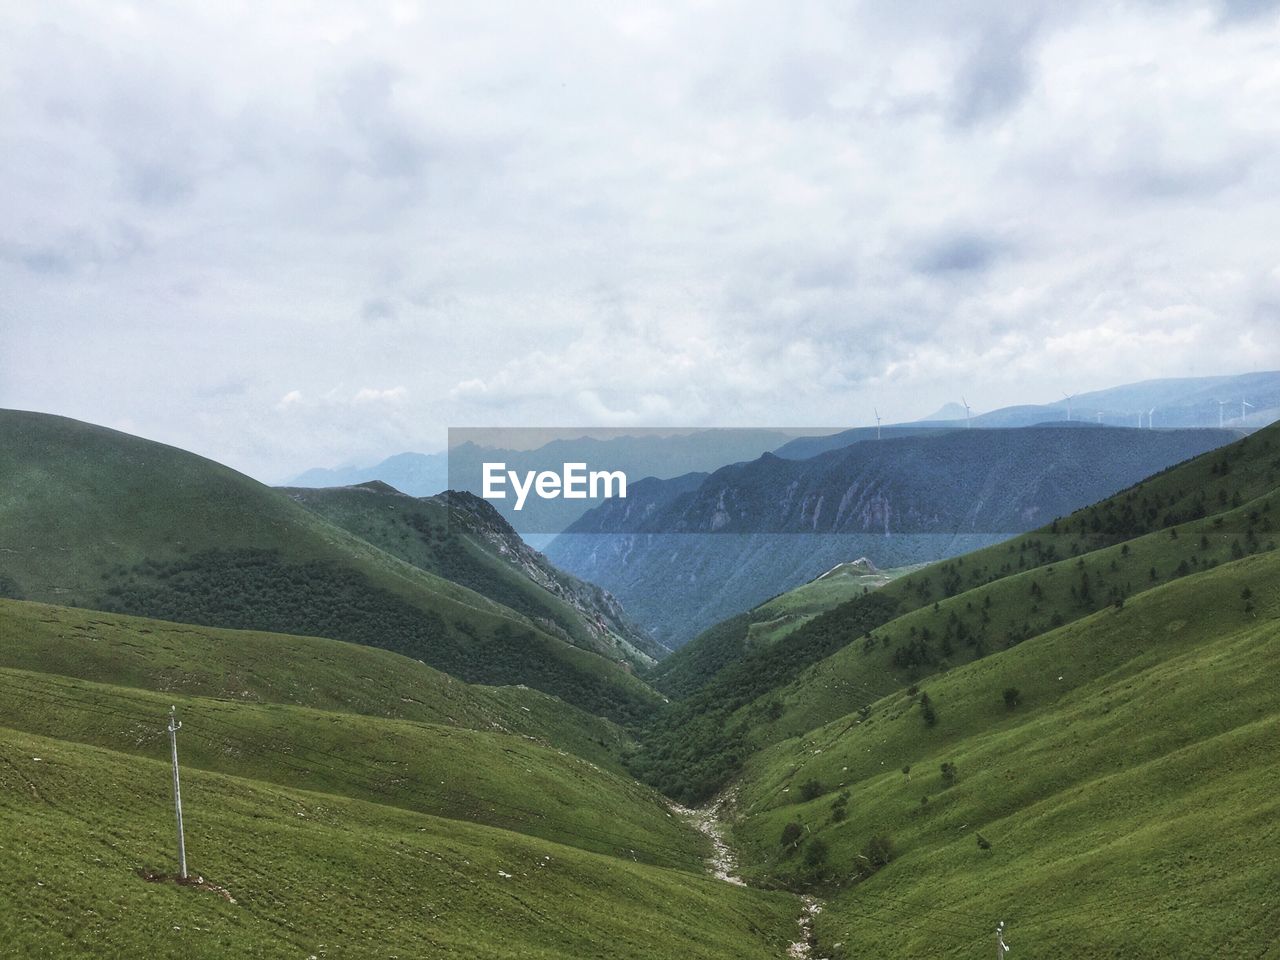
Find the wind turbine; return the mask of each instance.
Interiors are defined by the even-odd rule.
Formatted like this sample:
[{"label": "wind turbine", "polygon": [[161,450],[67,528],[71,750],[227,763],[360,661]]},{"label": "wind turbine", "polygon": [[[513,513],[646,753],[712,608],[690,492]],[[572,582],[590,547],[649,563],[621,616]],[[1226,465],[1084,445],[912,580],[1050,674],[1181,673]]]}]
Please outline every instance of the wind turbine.
[{"label": "wind turbine", "polygon": [[1249,408],[1253,408],[1256,406],[1242,398],[1241,416],[1242,426],[1244,425],[1247,416],[1246,409]]},{"label": "wind turbine", "polygon": [[1063,395],[1067,402],[1067,420],[1072,421],[1072,409],[1071,405],[1075,395],[1073,394],[1069,395],[1064,392]]},{"label": "wind turbine", "polygon": [[1219,407],[1219,428],[1224,427],[1224,406],[1231,401],[1223,400],[1217,400]]},{"label": "wind turbine", "polygon": [[1154,425],[1153,416],[1156,408],[1151,408],[1148,413],[1148,429],[1154,429]]},{"label": "wind turbine", "polygon": [[966,426],[967,430],[971,426],[970,419],[970,407],[967,403],[967,400],[962,396],[962,405],[964,406],[966,413]]},{"label": "wind turbine", "polygon": [[875,412],[875,417],[877,428],[877,440],[881,439],[881,418],[879,414],[877,408],[873,407],[873,411]]}]

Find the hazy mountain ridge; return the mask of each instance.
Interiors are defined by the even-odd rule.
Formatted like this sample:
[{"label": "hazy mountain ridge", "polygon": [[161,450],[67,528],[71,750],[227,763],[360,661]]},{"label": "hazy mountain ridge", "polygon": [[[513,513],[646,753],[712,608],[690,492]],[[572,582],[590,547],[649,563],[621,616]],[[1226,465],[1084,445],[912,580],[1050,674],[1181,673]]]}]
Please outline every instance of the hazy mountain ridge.
[{"label": "hazy mountain ridge", "polygon": [[988,545],[1116,492],[1160,470],[1228,442],[1239,434],[1215,430],[1147,431],[1100,427],[1086,429],[1048,426],[1007,430],[957,430],[852,444],[800,461],[768,454],[754,461],[721,468],[690,489],[664,490],[660,480],[646,486],[637,501],[612,501],[592,510],[546,548],[551,562],[610,590],[639,621],[670,645],[677,645],[714,623],[817,576],[839,562],[865,556],[884,569],[929,562]]},{"label": "hazy mountain ridge", "polygon": [[[586,436],[553,440],[532,449],[514,449],[478,444],[470,440],[459,441],[446,452],[428,454],[408,453],[396,455],[368,468],[310,469],[285,485],[292,487],[351,486],[370,481],[382,481],[406,494],[428,497],[452,489],[481,494],[484,463],[504,463],[507,469],[521,472],[544,470],[560,471],[565,462],[583,462],[591,469],[621,470],[632,485],[648,477],[671,478],[692,472],[709,471],[728,463],[751,459],[790,440],[792,435],[783,431],[730,428],[667,434],[659,432],[601,438]],[[531,499],[516,513],[512,496],[491,501],[492,506],[522,533],[556,533],[602,499],[564,500]]]}]

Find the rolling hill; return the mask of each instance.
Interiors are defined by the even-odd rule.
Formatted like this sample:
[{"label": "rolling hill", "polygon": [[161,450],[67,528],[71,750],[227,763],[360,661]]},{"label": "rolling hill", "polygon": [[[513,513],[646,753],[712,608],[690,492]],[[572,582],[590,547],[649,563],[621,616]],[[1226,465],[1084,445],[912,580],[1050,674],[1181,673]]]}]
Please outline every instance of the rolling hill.
[{"label": "rolling hill", "polygon": [[117,686],[254,705],[281,704],[382,718],[500,732],[534,739],[616,771],[618,758],[632,739],[621,727],[544,693],[522,686],[491,687],[467,684],[417,661],[382,649],[326,639],[208,627],[23,601],[0,600],[0,668],[59,676]]},{"label": "rolling hill", "polygon": [[624,500],[611,501],[589,512],[547,547],[551,562],[612,591],[634,617],[671,646],[677,646],[719,620],[809,580],[837,564],[863,556],[884,569],[928,562],[993,544],[1111,494],[1163,468],[1227,443],[1239,434],[1215,430],[1140,431],[1120,428],[1078,429],[1050,426],[1011,430],[956,430],[924,436],[889,437],[873,443],[857,443],[800,461],[767,454],[754,461],[724,467],[692,486],[686,478],[679,494],[665,488],[676,481],[652,481]]},{"label": "rolling hill", "polygon": [[383,647],[419,659],[466,681],[502,684],[523,683],[614,719],[634,719],[651,711],[656,696],[614,660],[574,646],[544,631],[522,614],[395,557],[315,515],[279,492],[196,455],[113,431],[54,416],[0,410],[0,593],[14,597],[206,625],[322,636]]},{"label": "rolling hill", "polygon": [[[602,954],[614,957],[775,957],[784,949],[796,915],[792,897],[725,885],[702,872],[706,840],[653,792],[574,751],[599,752],[607,764],[621,734],[611,725],[530,690],[473,688],[393,653],[324,639],[243,633],[18,601],[1,601],[0,617],[0,814],[7,828],[0,846],[0,937],[15,955],[300,956],[578,957]],[[187,851],[198,881],[176,884],[166,716],[170,703],[178,706]]]},{"label": "rolling hill", "polygon": [[[0,614],[7,646],[0,658],[0,726],[161,759],[168,744],[157,733],[171,704],[184,719],[186,765],[325,793],[349,796],[457,820],[469,820],[607,853],[691,868],[699,864],[698,840],[655,796],[629,779],[575,753],[604,754],[619,743],[605,721],[536,705],[525,691],[469,687],[402,657],[321,639],[237,633],[4,600]],[[378,715],[341,708],[344,701],[376,710]],[[75,675],[53,672],[56,666],[74,669]]]}]

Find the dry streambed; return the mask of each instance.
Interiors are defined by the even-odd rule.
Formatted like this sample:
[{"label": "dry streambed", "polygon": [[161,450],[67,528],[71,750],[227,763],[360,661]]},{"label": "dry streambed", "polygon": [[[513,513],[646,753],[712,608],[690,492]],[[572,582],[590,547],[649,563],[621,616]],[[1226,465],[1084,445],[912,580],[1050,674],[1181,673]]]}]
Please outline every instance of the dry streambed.
[{"label": "dry streambed", "polygon": [[[671,810],[685,818],[711,841],[712,853],[707,862],[709,870],[717,879],[739,886],[747,886],[746,881],[737,874],[738,866],[736,857],[726,838],[725,814],[736,803],[736,791],[731,787],[701,808],[688,808],[671,802]],[[823,960],[813,957],[814,938],[813,934],[814,920],[823,908],[819,899],[804,894],[801,898],[802,909],[798,919],[799,937],[788,946],[786,955],[789,960]]]}]

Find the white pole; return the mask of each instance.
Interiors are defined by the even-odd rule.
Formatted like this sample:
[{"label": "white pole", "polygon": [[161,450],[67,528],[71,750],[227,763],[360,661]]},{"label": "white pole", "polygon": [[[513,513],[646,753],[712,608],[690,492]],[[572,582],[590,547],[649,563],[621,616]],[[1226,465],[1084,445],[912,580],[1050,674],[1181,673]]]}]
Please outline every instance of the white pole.
[{"label": "white pole", "polygon": [[171,744],[173,785],[178,841],[178,847],[181,879],[186,880],[188,876],[184,834],[176,734],[181,727],[181,723],[176,720],[176,707],[171,706],[168,728]]}]

